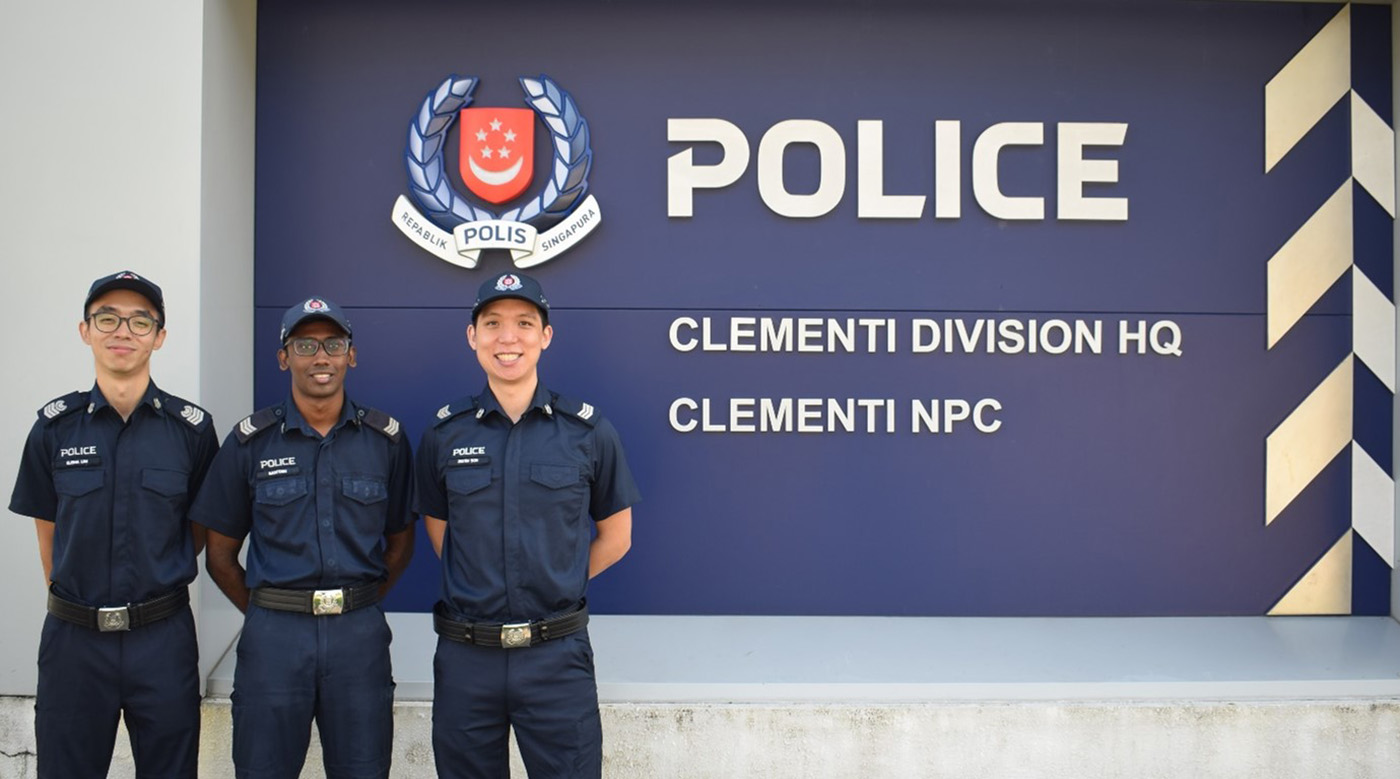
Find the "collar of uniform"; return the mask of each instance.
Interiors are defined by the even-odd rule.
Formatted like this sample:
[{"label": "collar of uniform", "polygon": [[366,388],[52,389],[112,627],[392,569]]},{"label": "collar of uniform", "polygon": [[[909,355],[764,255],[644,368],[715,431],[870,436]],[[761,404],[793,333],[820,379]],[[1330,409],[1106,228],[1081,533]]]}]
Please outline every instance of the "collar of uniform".
[{"label": "collar of uniform", "polygon": [[[552,395],[545,387],[542,382],[537,382],[537,386],[526,413],[533,409],[539,409],[547,414],[552,414],[553,410],[551,405]],[[483,414],[497,413],[504,417],[509,418],[501,406],[488,385],[480,396],[479,407]]]},{"label": "collar of uniform", "polygon": [[[294,428],[311,437],[322,437],[307,422],[296,405],[294,399],[289,396],[283,402],[284,414],[282,415],[284,428]],[[343,397],[342,410],[338,422],[332,427],[332,432],[348,423],[352,422],[358,425],[362,416],[359,408],[346,393]]]},{"label": "collar of uniform", "polygon": [[[152,379],[148,384],[147,388],[137,406],[145,405],[150,407],[158,413],[163,413],[163,395]],[[93,414],[103,408],[111,406],[101,390],[99,385],[95,382],[89,396],[89,405],[86,413]]]}]

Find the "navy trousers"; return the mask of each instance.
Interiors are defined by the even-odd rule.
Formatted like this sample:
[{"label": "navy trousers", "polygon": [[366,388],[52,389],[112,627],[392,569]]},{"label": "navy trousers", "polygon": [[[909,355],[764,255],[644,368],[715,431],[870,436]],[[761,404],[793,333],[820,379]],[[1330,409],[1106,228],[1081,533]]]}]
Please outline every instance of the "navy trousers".
[{"label": "navy trousers", "polygon": [[480,647],[439,637],[434,663],[433,741],[437,773],[440,779],[501,779],[509,776],[508,728],[513,728],[530,779],[601,778],[602,743],[593,655],[586,629],[562,638],[519,649]]},{"label": "navy trousers", "polygon": [[234,763],[238,779],[297,779],[306,760],[313,718],[319,732],[326,775],[330,779],[383,779],[389,775],[393,735],[393,682],[389,651],[391,632],[380,606],[371,606],[340,615],[322,616],[273,611],[250,604],[238,646],[232,703]]},{"label": "navy trousers", "polygon": [[35,723],[39,779],[102,779],[107,776],[120,716],[125,719],[139,779],[192,779],[196,776],[200,726],[198,652],[192,615],[188,607],[170,618],[126,632],[103,633],[47,616],[40,639]]}]

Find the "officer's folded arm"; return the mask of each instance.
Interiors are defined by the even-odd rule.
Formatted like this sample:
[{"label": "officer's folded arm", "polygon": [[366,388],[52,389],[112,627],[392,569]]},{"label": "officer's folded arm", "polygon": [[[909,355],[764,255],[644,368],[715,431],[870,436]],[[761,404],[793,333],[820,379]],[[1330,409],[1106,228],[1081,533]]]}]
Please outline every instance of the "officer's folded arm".
[{"label": "officer's folded arm", "polygon": [[53,521],[35,517],[35,522],[40,558],[46,585],[52,585],[52,557],[55,526]]},{"label": "officer's folded arm", "polygon": [[207,536],[205,527],[197,523],[191,522],[190,527],[192,538],[194,555],[197,557],[203,550],[207,541]]},{"label": "officer's folded arm", "polygon": [[221,534],[211,529],[207,529],[206,568],[219,588],[240,611],[246,612],[250,598],[250,592],[246,584],[246,572],[237,557],[244,541]]},{"label": "officer's folded arm", "polygon": [[386,569],[386,579],[380,587],[380,598],[384,597],[394,585],[407,567],[413,555],[417,530],[411,525],[405,529],[385,536],[385,548],[383,554],[383,558]]},{"label": "officer's folded arm", "polygon": [[441,558],[444,538],[446,527],[446,521],[442,519],[424,514],[423,517],[425,530],[438,557]]},{"label": "officer's folded arm", "polygon": [[589,555],[589,578],[591,579],[617,562],[628,552],[631,546],[632,520],[632,513],[629,507],[595,523],[596,535],[590,546]]}]

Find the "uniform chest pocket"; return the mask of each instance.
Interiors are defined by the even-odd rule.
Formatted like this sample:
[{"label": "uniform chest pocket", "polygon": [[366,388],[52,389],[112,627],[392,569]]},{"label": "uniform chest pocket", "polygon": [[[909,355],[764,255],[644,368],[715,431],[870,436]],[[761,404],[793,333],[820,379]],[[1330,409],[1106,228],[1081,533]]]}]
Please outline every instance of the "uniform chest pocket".
[{"label": "uniform chest pocket", "polygon": [[574,464],[531,463],[530,468],[530,477],[531,481],[551,489],[559,489],[580,483],[580,469]]},{"label": "uniform chest pocket", "polygon": [[387,485],[384,480],[354,476],[342,478],[342,492],[345,497],[361,504],[368,505],[387,500]]},{"label": "uniform chest pocket", "polygon": [[101,488],[104,483],[104,470],[89,468],[85,469],[71,469],[59,470],[54,473],[54,490],[59,494],[71,497],[77,497],[88,494]]},{"label": "uniform chest pocket", "polygon": [[469,494],[485,488],[491,483],[492,477],[490,469],[485,467],[476,467],[474,468],[463,468],[449,469],[445,480],[447,488],[450,492],[460,494]]},{"label": "uniform chest pocket", "polygon": [[185,494],[188,488],[188,475],[183,472],[171,470],[149,468],[142,471],[141,478],[143,487],[163,496],[173,497]]},{"label": "uniform chest pocket", "polygon": [[257,485],[255,493],[255,499],[258,504],[277,506],[284,506],[303,497],[307,494],[307,488],[304,480],[300,478],[281,478],[262,482]]}]

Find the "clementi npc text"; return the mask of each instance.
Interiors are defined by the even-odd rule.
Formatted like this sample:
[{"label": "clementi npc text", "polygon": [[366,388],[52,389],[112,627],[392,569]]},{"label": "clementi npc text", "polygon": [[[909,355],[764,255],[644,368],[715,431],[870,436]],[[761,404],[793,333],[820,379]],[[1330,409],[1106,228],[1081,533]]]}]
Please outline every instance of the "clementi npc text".
[{"label": "clementi npc text", "polygon": [[[839,433],[894,434],[897,430],[897,401],[892,398],[770,398],[738,397],[721,399],[681,397],[672,402],[668,413],[671,429],[681,433]],[[976,401],[957,399],[913,399],[909,402],[910,416],[909,432],[944,434],[958,432],[969,424],[979,433],[994,434],[1003,424],[995,415],[1004,407],[996,398],[984,398]]]},{"label": "clementi npc text", "polygon": [[[668,333],[670,346],[678,352],[827,353],[897,353],[905,343],[913,354],[1103,354],[1104,320],[985,318],[808,317],[757,317],[753,316],[701,317],[681,316],[672,320]],[[1118,354],[1151,354],[1181,357],[1182,332],[1179,325],[1170,320],[1153,321],[1125,319],[1117,321]],[[906,333],[907,341],[901,341],[899,333]]]}]

